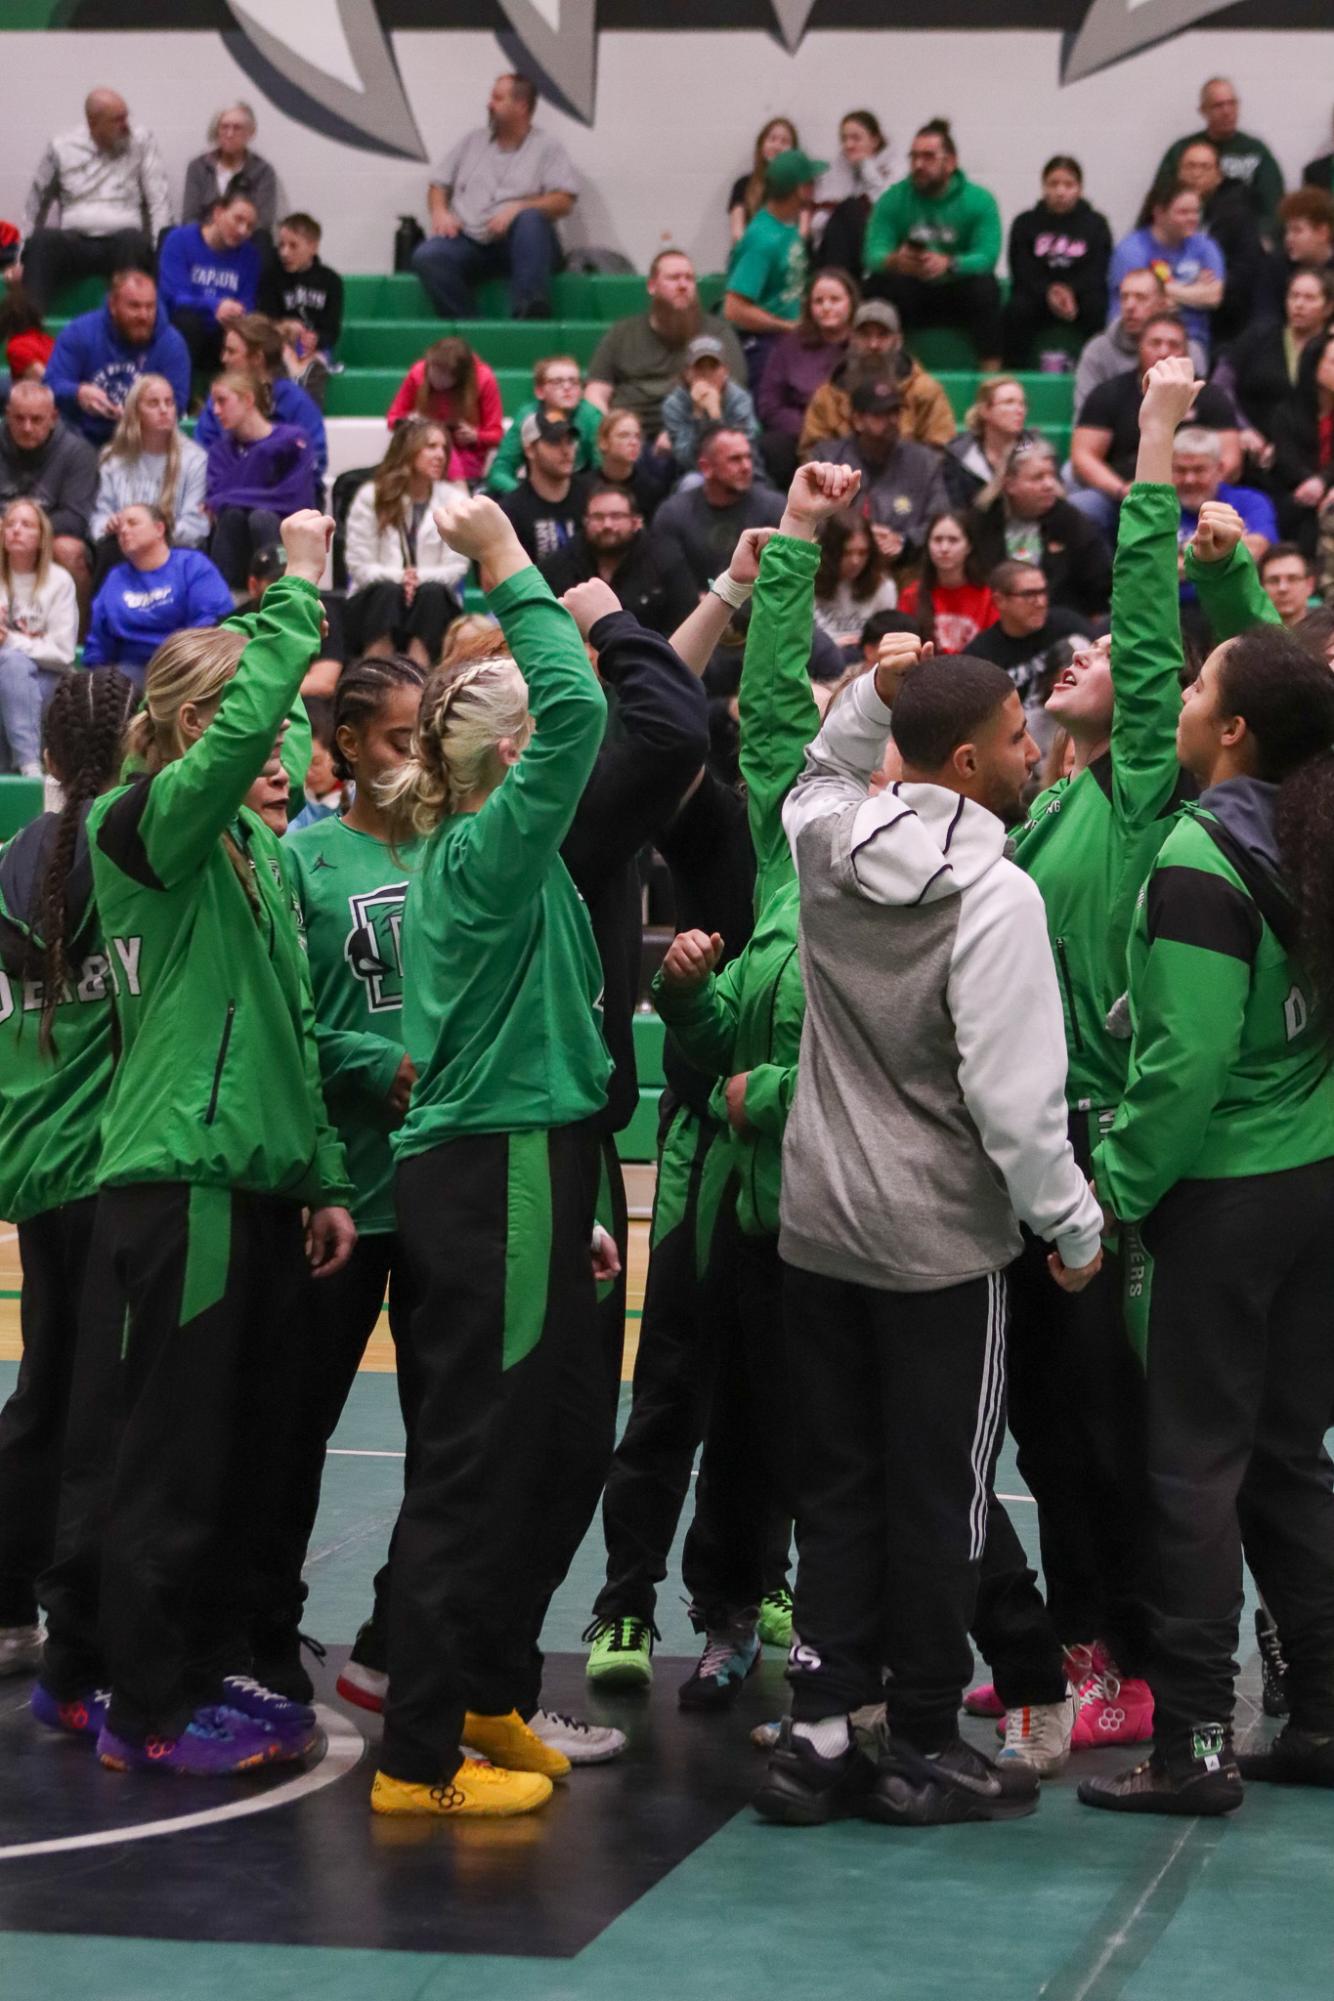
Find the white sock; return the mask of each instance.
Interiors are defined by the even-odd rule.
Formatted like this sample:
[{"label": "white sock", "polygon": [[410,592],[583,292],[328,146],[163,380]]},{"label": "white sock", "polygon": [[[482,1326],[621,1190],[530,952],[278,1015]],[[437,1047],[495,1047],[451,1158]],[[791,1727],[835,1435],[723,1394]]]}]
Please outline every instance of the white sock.
[{"label": "white sock", "polygon": [[850,1749],[850,1733],[847,1714],[840,1714],[814,1723],[794,1722],[792,1734],[809,1742],[820,1757],[835,1758]]}]

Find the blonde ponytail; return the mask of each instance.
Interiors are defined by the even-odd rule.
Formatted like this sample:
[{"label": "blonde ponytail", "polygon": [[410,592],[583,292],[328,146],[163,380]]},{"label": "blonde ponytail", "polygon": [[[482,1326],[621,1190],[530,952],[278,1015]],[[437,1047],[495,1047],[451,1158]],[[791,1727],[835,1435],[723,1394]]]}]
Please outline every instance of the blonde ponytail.
[{"label": "blonde ponytail", "polygon": [[532,734],[527,684],[497,633],[481,655],[436,668],[427,680],[408,759],[378,787],[378,795],[402,839],[427,836],[447,818],[460,811],[468,797],[495,784],[503,774],[496,747],[506,738],[522,749]]},{"label": "blonde ponytail", "polygon": [[186,747],[179,730],[179,713],[187,703],[203,708],[218,702],[234,674],[247,641],[241,633],[221,628],[187,628],[174,633],[154,652],[146,671],[143,709],[127,731],[127,751],[151,774],[182,755]]}]

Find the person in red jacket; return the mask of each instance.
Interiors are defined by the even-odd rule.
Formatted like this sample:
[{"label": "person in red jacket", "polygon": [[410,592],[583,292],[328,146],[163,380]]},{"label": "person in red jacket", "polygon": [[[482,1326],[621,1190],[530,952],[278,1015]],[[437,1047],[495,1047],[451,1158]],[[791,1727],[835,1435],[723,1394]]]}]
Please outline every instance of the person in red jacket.
[{"label": "person in red jacket", "polygon": [[452,448],[448,477],[480,481],[491,453],[504,433],[501,396],[495,373],[461,338],[450,336],[433,343],[408,372],[386,415],[390,429],[412,416],[428,417],[446,428]]},{"label": "person in red jacket", "polygon": [[937,513],[930,522],[920,580],[910,584],[901,592],[898,609],[915,618],[923,639],[933,640],[937,653],[960,654],[968,652],[976,635],[996,622],[999,613],[991,591],[982,579],[964,515],[949,511]]}]

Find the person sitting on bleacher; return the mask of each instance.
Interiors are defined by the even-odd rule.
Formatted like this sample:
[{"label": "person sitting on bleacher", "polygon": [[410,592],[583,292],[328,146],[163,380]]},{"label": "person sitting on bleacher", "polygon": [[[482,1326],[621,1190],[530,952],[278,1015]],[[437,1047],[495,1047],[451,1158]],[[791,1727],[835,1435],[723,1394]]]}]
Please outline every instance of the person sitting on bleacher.
[{"label": "person sitting on bleacher", "polygon": [[222,431],[209,448],[207,460],[206,503],[214,524],[209,551],[230,586],[237,590],[246,584],[254,551],[279,541],[281,522],[287,515],[314,504],[319,487],[308,439],[298,427],[270,422],[272,399],[268,382],[235,372],[218,377],[212,387],[212,402]]},{"label": "person sitting on bleacher", "polygon": [[204,223],[215,204],[232,193],[238,182],[243,183],[255,205],[258,231],[272,232],[276,215],[277,183],[273,166],[250,149],[258,126],[251,106],[240,101],[216,113],[208,128],[210,149],[192,159],[187,167],[181,214],[184,223]]},{"label": "person sitting on bleacher", "polygon": [[344,305],[343,278],[320,258],[321,225],[306,212],[296,211],[281,219],[275,241],[277,268],[267,267],[260,284],[259,309],[280,327],[299,364],[298,381],[320,400],[308,371],[322,363],[321,377],[325,376],[341,333]]},{"label": "person sitting on bleacher", "polygon": [[501,392],[494,372],[461,337],[449,336],[435,342],[409,370],[390,405],[386,420],[391,430],[411,417],[429,417],[447,431],[452,451],[448,477],[475,482],[484,475],[491,450],[500,442],[504,432]]},{"label": "person sitting on bleacher", "polygon": [[78,605],[73,579],[53,559],[51,522],[43,509],[32,500],[14,500],[0,518],[0,773],[37,777],[42,776],[42,716],[60,675],[72,665],[78,641]]},{"label": "person sitting on bleacher", "polygon": [[413,254],[413,266],[441,318],[464,319],[474,313],[473,281],[480,276],[506,273],[510,280],[512,318],[549,318],[551,277],[561,254],[554,224],[571,212],[577,199],[578,177],[560,141],[532,125],[538,90],[528,77],[511,73],[497,77],[488,102],[488,125],[470,132],[450,150],[429,187],[430,232]]},{"label": "person sitting on bleacher", "polygon": [[951,504],[960,508],[975,505],[980,494],[1003,476],[1010,454],[1027,425],[1027,397],[1022,383],[1013,376],[1004,375],[985,379],[979,384],[976,398],[966,414],[961,429],[946,449],[942,469]]},{"label": "person sitting on bleacher", "polygon": [[657,511],[650,542],[661,567],[683,565],[700,595],[725,571],[742,533],[748,528],[777,526],[783,512],[783,496],[756,478],[752,448],[746,434],[718,425],[700,439],[698,468],[702,483],[676,491]]},{"label": "person sitting on bleacher", "polygon": [[828,166],[795,147],[769,161],[765,170],[765,200],[731,251],[727,271],[723,316],[740,332],[751,386],[757,387],[776,340],[793,329],[801,317],[808,272],[808,249],[802,226],[813,196],[814,183]]},{"label": "person sitting on bleacher", "polygon": [[214,563],[199,549],[172,549],[169,517],[158,503],[136,503],[121,511],[117,537],[123,559],[107,576],[94,601],[84,652],[85,666],[115,665],[142,688],[147,664],[163,640],[182,628],[213,626],[232,614],[232,595]]},{"label": "person sitting on bleacher", "polygon": [[255,311],[261,266],[260,252],[250,240],[258,223],[255,203],[242,184],[216,203],[205,223],[189,223],[170,231],[162,246],[159,269],[159,285],[169,317],[185,339],[195,370],[203,371],[217,366],[228,321]]},{"label": "person sitting on bleacher", "polygon": [[[327,434],[323,414],[311,396],[286,373],[283,340],[279,330],[264,316],[253,312],[231,320],[223,333],[221,359],[224,372],[246,374],[269,387],[273,416],[280,424],[297,426],[308,439],[317,476],[322,482],[328,470]],[[221,431],[211,399],[205,402],[196,425],[196,440],[207,452]]]},{"label": "person sitting on bleacher", "polygon": [[721,423],[728,429],[743,432],[757,450],[760,444],[760,428],[750,392],[730,376],[721,341],[708,334],[698,336],[688,345],[681,379],[663,402],[663,425],[669,437],[677,474],[690,475],[698,464],[700,438],[708,427]]},{"label": "person sitting on bleacher", "polygon": [[1068,155],[1054,155],[1043,168],[1041,198],[1034,208],[1014,217],[1009,233],[1010,294],[1004,309],[1004,362],[1008,368],[1022,369],[1033,364],[1035,350],[1042,352],[1044,342],[1058,345],[1058,362],[1064,350],[1061,334],[1077,335],[1082,343],[1104,327],[1107,316],[1107,269],[1113,245],[1108,220],[1085,199],[1080,162]]},{"label": "person sitting on bleacher", "polygon": [[861,472],[861,486],[855,508],[870,525],[875,539],[890,566],[912,563],[924,550],[928,522],[948,505],[940,454],[902,436],[903,394],[891,378],[858,381],[850,397],[850,435],[822,446],[821,457],[829,463],[851,465]]},{"label": "person sitting on bleacher", "polygon": [[519,429],[528,472],[511,493],[502,496],[498,504],[510,519],[520,542],[535,564],[572,542],[583,518],[589,485],[588,476],[574,474],[577,440],[573,425],[559,411],[549,415],[543,410],[526,417]]},{"label": "person sitting on bleacher", "polygon": [[91,582],[88,548],[89,524],[96,496],[98,469],[94,447],[59,419],[53,394],[43,381],[23,381],[13,387],[0,428],[0,507],[19,497],[36,500],[51,519],[54,561],[70,572],[81,595],[87,593]]},{"label": "person sitting on bleacher", "polygon": [[58,335],[44,375],[63,417],[95,445],[107,442],[122,414],[130,389],[148,372],[168,379],[180,410],[188,408],[191,372],[190,354],[180,333],[170,325],[154,280],[143,272],[124,268],[113,275],[104,305],[70,320]]},{"label": "person sitting on bleacher", "polygon": [[901,434],[915,442],[939,447],[948,445],[957,430],[952,407],[943,385],[927,372],[905,348],[898,312],[886,300],[866,300],[855,312],[846,358],[811,398],[799,434],[798,453],[803,462],[817,456],[825,442],[849,434],[851,390],[858,380],[892,378],[903,397]]},{"label": "person sitting on bleacher", "polygon": [[1226,269],[1222,250],[1203,230],[1201,196],[1180,182],[1157,183],[1147,202],[1148,223],[1131,231],[1116,245],[1109,268],[1109,286],[1115,290],[1128,272],[1146,267],[1167,273],[1164,282],[1169,303],[1179,312],[1189,336],[1208,348],[1212,338],[1212,315],[1224,297]]},{"label": "person sitting on bleacher", "polygon": [[99,584],[121,554],[115,539],[124,509],[144,502],[159,504],[172,522],[171,539],[177,547],[203,547],[211,526],[205,507],[207,456],[198,442],[183,435],[178,427],[179,411],[172,385],[163,375],[142,375],[130,390],[117,428],[101,456],[97,496],[89,528],[94,545],[94,584]]},{"label": "person sitting on bleacher", "polygon": [[1110,601],[1112,570],[1110,550],[1096,529],[1063,496],[1054,450],[1047,441],[1030,432],[1014,446],[997,494],[989,504],[971,510],[967,530],[983,574],[990,575],[1005,558],[1020,559],[1041,569],[1047,581],[1050,604],[1093,618],[1106,614]]},{"label": "person sitting on bleacher", "polygon": [[[1072,409],[1077,414],[1092,391],[1100,384],[1137,367],[1140,341],[1151,317],[1170,308],[1163,280],[1148,267],[1127,272],[1122,278],[1117,291],[1118,311],[1104,332],[1095,336],[1081,349],[1076,369]],[[1204,345],[1191,339],[1188,350],[1201,380],[1208,374],[1208,359]]]},{"label": "person sitting on bleacher", "polygon": [[1302,272],[1313,272],[1321,276],[1334,275],[1334,195],[1312,187],[1303,187],[1286,196],[1280,204],[1281,243],[1267,262],[1266,281],[1271,302],[1281,299],[1292,278]]},{"label": "person sitting on bleacher", "polygon": [[890,186],[876,203],[867,226],[863,252],[867,291],[894,303],[908,332],[923,326],[947,326],[967,333],[975,344],[983,372],[999,368],[1002,345],[1000,292],[994,273],[1002,248],[1000,214],[994,195],[962,174],[949,122],[934,118],[916,132],[910,148],[908,177]]},{"label": "person sitting on bleacher", "polygon": [[441,539],[433,515],[466,497],[466,487],[445,477],[451,449],[445,429],[429,418],[411,418],[396,429],[373,477],[358,489],[346,519],[345,555],[350,587],[344,614],[348,657],[402,653],[428,669],[438,660],[445,629],[459,613],[468,562]]},{"label": "person sitting on bleacher", "polygon": [[567,545],[542,561],[539,568],[558,598],[575,585],[597,577],[608,584],[624,609],[632,613],[641,624],[669,639],[697,606],[698,594],[689,573],[676,561],[660,560],[651,547],[642,519],[630,497],[617,487],[595,480],[589,493],[581,530]]},{"label": "person sitting on bleacher", "polygon": [[[51,141],[39,162],[24,210],[20,273],[38,308],[47,309],[62,284],[95,274],[109,278],[114,271],[130,266],[152,270],[155,240],[173,222],[168,184],[156,140],[146,129],[131,124],[128,108],[117,92],[95,88],[85,100],[85,126]],[[60,208],[60,227],[43,227],[52,207]],[[11,87],[19,80],[11,71]]]},{"label": "person sitting on bleacher", "polygon": [[598,467],[598,428],[602,421],[602,411],[584,396],[583,379],[578,362],[573,355],[560,354],[541,357],[533,367],[533,399],[519,408],[499,444],[486,472],[486,491],[495,496],[512,491],[526,472],[520,432],[525,419],[543,409],[561,412],[576,431],[575,473],[593,472]]},{"label": "person sitting on bleacher", "polygon": [[651,522],[675,481],[675,464],[667,454],[645,449],[642,427],[634,412],[614,410],[602,419],[597,432],[598,484],[619,490],[646,524]]},{"label": "person sitting on bleacher", "polygon": [[628,409],[638,416],[647,439],[667,450],[667,441],[662,431],[662,402],[680,377],[686,347],[700,333],[709,333],[721,340],[729,372],[737,381],[745,376],[745,362],[737,335],[724,319],[701,310],[694,264],[686,253],[675,248],[658,252],[650,266],[646,286],[650,303],[648,311],[617,320],[600,339],[589,366],[585,398],[601,411]]}]

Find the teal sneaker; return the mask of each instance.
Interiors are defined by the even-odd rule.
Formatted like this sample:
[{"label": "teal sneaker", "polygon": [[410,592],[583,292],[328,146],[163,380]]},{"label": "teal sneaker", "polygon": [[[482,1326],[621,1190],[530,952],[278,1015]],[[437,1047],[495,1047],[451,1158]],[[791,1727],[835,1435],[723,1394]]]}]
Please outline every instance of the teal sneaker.
[{"label": "teal sneaker", "polygon": [[581,1637],[591,1644],[586,1669],[586,1678],[598,1687],[608,1689],[639,1689],[649,1687],[653,1679],[652,1649],[658,1634],[652,1622],[628,1616],[614,1618],[594,1619]]},{"label": "teal sneaker", "polygon": [[690,1677],[678,1688],[678,1701],[683,1710],[714,1711],[730,1707],[738,1697],[745,1681],[758,1667],[761,1657],[761,1647],[754,1626],[744,1619],[737,1619],[724,1629],[707,1633],[703,1652]]},{"label": "teal sneaker", "polygon": [[793,1633],[793,1598],[789,1589],[782,1587],[766,1595],[760,1602],[756,1628],[757,1636],[763,1645],[787,1653],[791,1646]]}]

